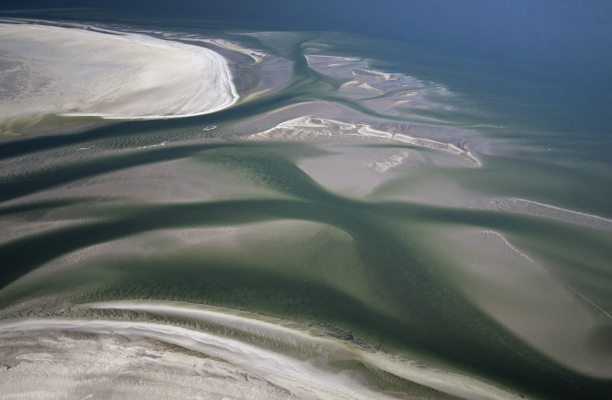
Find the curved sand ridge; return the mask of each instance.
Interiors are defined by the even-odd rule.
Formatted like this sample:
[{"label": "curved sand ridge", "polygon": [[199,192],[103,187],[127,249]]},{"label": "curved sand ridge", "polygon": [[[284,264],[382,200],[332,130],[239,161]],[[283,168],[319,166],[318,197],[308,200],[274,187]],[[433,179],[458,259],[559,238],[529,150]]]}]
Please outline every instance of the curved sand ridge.
[{"label": "curved sand ridge", "polygon": [[460,157],[471,164],[475,167],[482,167],[480,162],[469,149],[462,149],[451,143],[440,142],[432,139],[420,138],[398,133],[395,134],[375,129],[368,125],[363,123],[352,124],[331,119],[304,116],[283,122],[272,128],[265,131],[250,135],[251,139],[292,139],[303,140],[312,139],[321,136],[342,136],[340,135],[372,137],[383,139],[401,141],[416,146],[429,148],[450,153]]},{"label": "curved sand ridge", "polygon": [[[58,379],[64,382],[63,391],[73,386],[91,393],[105,390],[106,376],[132,375],[140,383],[124,390],[137,398],[147,397],[141,387],[163,387],[187,376],[206,378],[201,381],[185,382],[210,398],[221,399],[229,393],[231,398],[352,399],[393,399],[394,394],[376,391],[353,373],[341,373],[325,365],[327,361],[354,361],[395,379],[413,382],[426,390],[433,390],[439,398],[490,399],[515,399],[519,397],[481,381],[433,368],[318,333],[309,333],[305,327],[237,311],[172,302],[136,301],[113,301],[79,305],[72,310],[77,313],[88,310],[109,310],[163,315],[174,320],[183,319],[191,320],[204,327],[218,326],[226,334],[222,335],[151,321],[59,318],[4,321],[0,325],[0,343],[12,348],[16,364],[3,374],[8,378],[0,386],[7,393],[22,389],[15,383],[34,375],[44,375],[52,378],[37,385],[39,391],[52,386]],[[101,354],[101,358],[108,358],[111,363],[100,363],[89,356],[92,350]],[[178,346],[171,351],[141,339]],[[190,387],[172,387],[182,392],[169,397],[180,397]],[[253,344],[241,339],[257,338]],[[130,342],[119,338],[129,336]],[[61,331],[69,336],[57,336]],[[75,392],[65,394],[74,398]]]},{"label": "curved sand ridge", "polygon": [[219,54],[209,49],[137,34],[108,31],[104,33],[82,29],[28,24],[0,24],[0,70],[4,79],[0,79],[0,119],[20,118],[34,115],[55,114],[70,116],[97,116],[109,119],[153,119],[183,117],[211,113],[233,105],[239,98],[226,60]]}]

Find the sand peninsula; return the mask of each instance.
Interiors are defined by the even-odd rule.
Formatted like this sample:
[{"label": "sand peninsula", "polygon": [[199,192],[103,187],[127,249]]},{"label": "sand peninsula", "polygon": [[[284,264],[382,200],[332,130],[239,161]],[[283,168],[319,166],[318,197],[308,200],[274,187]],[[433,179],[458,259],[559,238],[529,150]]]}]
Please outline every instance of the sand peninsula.
[{"label": "sand peninsula", "polygon": [[3,78],[0,82],[0,120],[5,120],[52,114],[64,116],[93,116],[108,119],[158,119],[184,117],[210,113],[232,106],[239,98],[226,60],[219,54],[210,49],[138,34],[101,30],[19,23],[0,23],[0,60]]}]

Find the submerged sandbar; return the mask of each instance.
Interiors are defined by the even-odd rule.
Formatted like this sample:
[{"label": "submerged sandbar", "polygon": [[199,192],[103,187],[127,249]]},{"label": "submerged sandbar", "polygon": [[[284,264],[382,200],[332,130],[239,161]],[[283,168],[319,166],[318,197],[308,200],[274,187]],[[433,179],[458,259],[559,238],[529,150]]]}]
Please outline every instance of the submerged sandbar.
[{"label": "submerged sandbar", "polygon": [[95,116],[110,119],[150,119],[183,117],[211,113],[233,105],[239,99],[227,61],[219,54],[207,48],[130,33],[91,30],[32,24],[0,23],[0,66],[5,79],[0,80],[0,119],[5,120],[37,115],[52,114],[68,116]]}]

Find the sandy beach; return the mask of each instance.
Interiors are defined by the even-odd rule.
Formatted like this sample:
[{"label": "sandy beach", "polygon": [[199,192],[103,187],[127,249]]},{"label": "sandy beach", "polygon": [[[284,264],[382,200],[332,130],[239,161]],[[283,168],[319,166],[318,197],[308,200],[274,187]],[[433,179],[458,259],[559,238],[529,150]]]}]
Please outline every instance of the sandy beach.
[{"label": "sandy beach", "polygon": [[66,116],[95,116],[107,119],[157,119],[183,117],[211,113],[233,105],[239,97],[232,81],[232,76],[226,60],[218,53],[202,47],[154,38],[146,35],[105,31],[98,31],[42,25],[1,23],[0,61],[8,67],[3,69],[4,78],[0,83],[4,98],[0,105],[0,118],[4,120],[50,114]]},{"label": "sandy beach", "polygon": [[[106,379],[84,379],[88,374],[95,373],[101,376],[125,374],[137,367],[139,372],[135,378],[140,384],[126,384],[126,389],[138,398],[149,395],[145,388],[165,385],[177,378],[176,373],[191,377],[197,368],[198,376],[205,379],[204,392],[213,397],[230,394],[235,398],[366,399],[390,399],[394,396],[374,391],[354,375],[330,370],[324,361],[354,360],[380,371],[443,393],[467,399],[513,399],[517,396],[480,381],[369,350],[317,333],[313,335],[301,327],[258,320],[254,314],[172,302],[118,301],[77,306],[74,311],[109,309],[130,312],[144,312],[194,320],[206,326],[213,324],[235,332],[232,336],[260,336],[259,344],[269,341],[272,348],[285,348],[291,352],[316,354],[320,362],[315,363],[235,339],[176,326],[149,322],[129,321],[54,319],[32,319],[25,321],[7,321],[0,324],[0,342],[12,343],[14,360],[4,361],[17,364],[4,371],[3,375],[24,378],[42,373],[63,382],[66,394],[82,388],[95,395],[108,389]],[[16,379],[7,379],[2,387],[6,394],[23,389]],[[102,358],[110,358],[107,364],[93,363],[89,354],[94,347]],[[201,382],[185,382],[188,386],[174,389],[185,392]],[[42,386],[58,389],[53,379],[46,379]],[[163,369],[156,359],[164,359],[173,369]],[[246,376],[247,380],[237,380],[231,376]],[[34,342],[39,343],[35,350],[31,347]]]}]

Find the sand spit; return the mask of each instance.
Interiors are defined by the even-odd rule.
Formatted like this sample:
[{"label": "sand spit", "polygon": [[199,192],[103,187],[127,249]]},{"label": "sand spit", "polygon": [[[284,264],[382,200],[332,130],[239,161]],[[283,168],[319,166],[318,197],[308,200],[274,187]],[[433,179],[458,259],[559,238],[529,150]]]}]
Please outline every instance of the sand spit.
[{"label": "sand spit", "polygon": [[462,158],[472,164],[473,166],[480,167],[481,165],[480,161],[468,150],[461,149],[453,144],[447,143],[443,143],[428,139],[417,138],[402,134],[396,134],[393,138],[397,140],[418,146],[430,148],[447,152],[454,154]]},{"label": "sand spit", "polygon": [[326,118],[317,118],[309,116],[303,116],[283,122],[272,128],[249,136],[253,139],[292,140],[304,140],[313,139],[321,137],[330,137],[353,136],[370,137],[403,142],[412,145],[447,152],[460,157],[475,167],[480,167],[481,163],[469,150],[460,148],[454,144],[441,142],[431,139],[420,138],[401,133],[392,133],[376,129],[366,124],[360,123],[348,123]]},{"label": "sand spit", "polygon": [[612,220],[594,215],[578,212],[550,205],[523,199],[512,198],[508,199],[494,199],[487,202],[488,205],[506,211],[545,217],[549,218],[605,230],[612,230]]},{"label": "sand spit", "polygon": [[[237,77],[236,84],[239,88],[242,102],[265,95],[285,87],[291,81],[292,67],[292,61],[278,57],[256,50],[245,47],[238,43],[222,39],[203,38],[193,34],[183,34],[163,33],[165,39],[191,43],[204,43],[205,47],[209,45],[229,59],[232,64],[239,65],[237,75],[247,75],[248,79]],[[237,61],[236,54],[242,55]],[[251,63],[243,59],[251,59]],[[155,33],[146,31],[142,33]]]},{"label": "sand spit", "polygon": [[[242,396],[234,394],[232,398],[268,398],[270,388],[284,395],[277,398],[368,399],[393,399],[389,394],[373,391],[352,373],[335,371],[325,363],[333,361],[357,361],[372,368],[441,392],[467,399],[513,399],[518,397],[478,380],[428,367],[418,362],[384,353],[324,334],[311,327],[307,328],[291,322],[278,320],[238,311],[172,302],[132,301],[110,302],[86,304],[72,308],[72,313],[89,310],[120,310],[132,315],[144,313],[197,322],[200,326],[216,326],[224,328],[228,336],[221,336],[197,330],[138,320],[124,321],[71,319],[34,319],[2,322],[0,326],[0,345],[11,349],[12,359],[3,361],[10,363],[22,362],[2,374],[22,374],[26,375],[52,371],[66,379],[79,380],[83,384],[84,373],[75,373],[68,369],[67,365],[78,365],[79,359],[87,350],[73,344],[70,352],[64,352],[59,356],[39,348],[34,352],[19,342],[31,343],[36,338],[59,333],[127,336],[132,342],[116,343],[110,350],[119,354],[133,352],[134,343],[144,339],[175,345],[195,352],[211,361],[221,362],[226,373],[248,376],[241,384]],[[132,356],[132,364],[143,363],[155,359],[155,369],[150,365],[138,369],[138,378],[143,381],[154,380],[161,367],[167,367],[168,354],[151,354],[147,349],[138,351],[146,356],[140,360]],[[118,357],[115,365],[100,364],[89,367],[88,376],[123,373],[135,368]],[[101,346],[95,342],[107,339],[89,338],[88,346],[108,350],[110,346]],[[237,339],[245,337],[260,339],[257,346]],[[11,379],[3,379],[3,393],[10,385]],[[191,373],[205,374],[207,370],[193,368]],[[183,367],[191,364],[184,353]],[[255,387],[257,382],[266,382],[265,388]],[[49,363],[61,364],[57,369],[49,368]],[[201,389],[205,392],[210,389],[205,383]],[[259,343],[270,342],[269,348]]]},{"label": "sand spit", "polygon": [[[111,392],[113,398],[164,398],[253,399],[387,399],[392,397],[376,394],[345,376],[334,376],[302,362],[232,340],[182,328],[159,324],[110,321],[31,320],[2,327],[2,341],[8,347],[12,341],[26,341],[35,349],[22,353],[18,348],[14,363],[19,362],[16,366],[0,372],[5,378],[0,385],[4,394],[12,393],[37,397],[44,393],[63,394],[62,398],[76,398],[107,397]],[[36,382],[25,387],[20,382]]]},{"label": "sand spit", "polygon": [[1,60],[6,66],[1,86],[4,100],[0,104],[0,119],[11,119],[34,115],[55,114],[65,116],[94,116],[109,119],[154,119],[183,117],[211,113],[233,105],[239,99],[227,62],[221,55],[209,49],[132,33],[106,32],[42,25],[0,23],[0,48]]},{"label": "sand spit", "polygon": [[220,39],[203,39],[195,37],[185,36],[181,37],[176,37],[186,41],[191,41],[198,42],[209,43],[222,48],[232,51],[241,53],[246,55],[252,58],[255,63],[258,64],[271,57],[267,54],[254,50],[243,47],[235,43],[226,40]]}]

